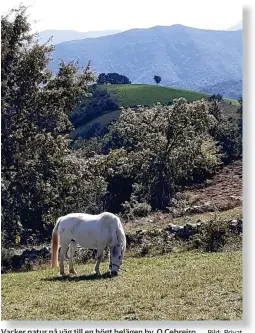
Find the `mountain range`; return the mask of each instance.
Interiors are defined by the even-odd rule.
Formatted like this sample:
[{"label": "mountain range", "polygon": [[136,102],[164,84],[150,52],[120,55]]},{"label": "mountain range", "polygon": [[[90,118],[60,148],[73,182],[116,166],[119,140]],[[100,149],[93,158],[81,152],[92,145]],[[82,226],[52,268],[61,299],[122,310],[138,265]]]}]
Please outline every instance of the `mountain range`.
[{"label": "mountain range", "polygon": [[53,44],[57,44],[62,42],[76,40],[90,38],[94,38],[115,34],[121,32],[121,30],[111,30],[95,31],[81,32],[73,30],[47,30],[39,32],[39,43],[42,44],[46,43],[49,39],[49,38],[53,37],[51,43]]},{"label": "mountain range", "polygon": [[67,62],[78,59],[80,66],[85,66],[91,60],[91,65],[96,74],[112,72],[117,72],[128,77],[132,83],[152,84],[154,75],[162,76],[161,85],[194,90],[232,80],[237,81],[242,79],[242,30],[232,31],[222,31],[198,29],[180,25],[158,26],[147,29],[134,29],[111,35],[70,41],[57,44],[52,55],[53,59],[50,65],[53,72],[57,71],[60,58]]},{"label": "mountain range", "polygon": [[213,94],[219,94],[225,97],[226,98],[237,100],[242,96],[242,87],[243,83],[241,79],[239,80],[232,80],[220,82],[216,84],[212,85],[207,85],[209,86],[199,88],[198,91],[212,95]]}]

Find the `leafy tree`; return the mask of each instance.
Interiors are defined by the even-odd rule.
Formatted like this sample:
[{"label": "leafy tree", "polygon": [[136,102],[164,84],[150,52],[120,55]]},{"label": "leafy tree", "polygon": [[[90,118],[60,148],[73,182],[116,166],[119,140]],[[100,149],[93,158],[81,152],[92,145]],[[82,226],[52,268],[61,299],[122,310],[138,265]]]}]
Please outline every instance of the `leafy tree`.
[{"label": "leafy tree", "polygon": [[104,74],[106,73],[101,73],[98,78],[97,83],[98,84],[100,85],[105,84],[131,84],[131,82],[126,76],[118,74],[119,73],[112,73]]},{"label": "leafy tree", "polygon": [[101,75],[100,73],[97,80],[97,84],[102,85],[107,84],[107,75],[105,73],[101,73]]},{"label": "leafy tree", "polygon": [[[107,180],[113,196],[115,192],[118,203],[130,200],[132,194],[133,198],[137,203],[145,202],[151,205],[153,209],[162,209],[168,206],[175,190],[186,184],[204,180],[207,175],[214,172],[214,168],[219,162],[218,150],[215,143],[207,132],[218,121],[209,112],[208,102],[204,101],[197,101],[190,104],[183,98],[173,101],[173,106],[156,106],[150,109],[141,107],[136,110],[129,109],[123,110],[117,122],[111,126],[109,133],[105,136],[102,150],[109,158],[118,152],[125,164],[121,166],[116,162],[106,168]],[[112,209],[120,208],[112,205]],[[110,175],[108,170],[112,170]]]},{"label": "leafy tree", "polygon": [[209,112],[217,119],[217,123],[210,129],[210,133],[217,143],[221,156],[223,163],[228,163],[241,157],[242,155],[242,99],[239,100],[240,105],[236,113],[232,116],[227,118],[224,114],[221,103],[217,99],[213,99],[209,104]]},{"label": "leafy tree", "polygon": [[161,77],[156,75],[155,75],[153,79],[157,85],[158,84],[161,82]]},{"label": "leafy tree", "polygon": [[[20,7],[1,17],[2,47],[1,69],[2,81],[1,85],[2,91],[2,119],[1,144],[2,160],[1,166],[2,176],[2,226],[7,238],[13,241],[18,241],[23,229],[28,228],[39,230],[43,236],[48,233],[49,223],[59,215],[72,209],[85,208],[84,197],[86,190],[86,185],[90,181],[98,181],[92,176],[88,176],[90,171],[85,169],[83,161],[73,155],[68,148],[69,144],[67,133],[73,128],[67,116],[73,111],[76,104],[86,96],[88,83],[93,82],[94,78],[89,65],[78,75],[78,67],[76,63],[65,64],[61,62],[56,77],[47,68],[53,46],[39,45],[36,40],[36,36],[31,33],[31,29],[26,12],[26,7]],[[101,190],[105,185],[101,183]]]}]

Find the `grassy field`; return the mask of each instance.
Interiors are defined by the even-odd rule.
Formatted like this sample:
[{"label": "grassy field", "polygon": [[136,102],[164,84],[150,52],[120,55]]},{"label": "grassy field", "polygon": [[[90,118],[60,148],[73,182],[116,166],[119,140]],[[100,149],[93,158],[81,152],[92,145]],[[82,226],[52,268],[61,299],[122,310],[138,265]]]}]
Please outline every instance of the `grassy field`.
[{"label": "grassy field", "polygon": [[166,256],[142,258],[129,258],[124,261],[123,267],[127,271],[123,271],[115,278],[110,278],[107,273],[107,262],[102,263],[101,272],[101,278],[96,278],[93,274],[94,264],[76,266],[79,275],[63,279],[57,276],[57,270],[43,269],[26,273],[14,273],[2,275],[2,320],[178,320],[242,320],[242,252],[206,253],[185,253],[177,253]]},{"label": "grassy field", "polygon": [[151,105],[158,102],[163,103],[167,103],[171,101],[176,98],[185,97],[188,101],[192,101],[208,97],[208,95],[206,94],[185,90],[153,85],[132,84],[130,85],[110,85],[104,86],[119,106],[127,107],[131,105]]},{"label": "grassy field", "polygon": [[[113,100],[117,103],[119,107],[129,107],[135,105],[146,105],[150,106],[159,102],[163,104],[167,103],[171,101],[176,98],[184,97],[190,102],[204,98],[207,99],[209,95],[207,94],[192,91],[173,88],[169,87],[165,87],[153,85],[132,84],[130,85],[109,85],[99,86],[100,89],[107,89],[111,96]],[[109,124],[113,120],[119,117],[120,113],[120,109],[116,111],[110,112],[95,119],[86,124],[83,125],[76,129],[72,134],[72,138],[81,137],[85,134],[92,125],[99,123],[104,126]],[[229,115],[233,113],[237,108],[238,102],[233,100],[225,99],[223,105],[225,114]]]},{"label": "grassy field", "polygon": [[[152,105],[158,102],[162,103],[167,103],[171,101],[176,98],[184,97],[190,102],[204,98],[206,99],[210,96],[208,94],[187,90],[168,87],[154,85],[132,84],[129,85],[108,85],[102,86],[101,85],[102,89],[106,89],[117,103],[120,106],[126,107],[134,105]],[[227,104],[238,105],[238,101],[227,99],[223,99]]]}]

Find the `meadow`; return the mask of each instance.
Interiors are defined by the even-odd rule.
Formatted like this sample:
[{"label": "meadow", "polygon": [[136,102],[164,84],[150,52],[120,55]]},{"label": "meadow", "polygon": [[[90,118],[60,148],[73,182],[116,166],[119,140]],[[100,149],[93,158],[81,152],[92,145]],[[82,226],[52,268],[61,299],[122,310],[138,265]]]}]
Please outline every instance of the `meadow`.
[{"label": "meadow", "polygon": [[76,265],[78,275],[64,278],[58,277],[58,271],[47,268],[25,273],[11,273],[2,275],[2,320],[178,320],[242,320],[242,252],[206,253],[176,253],[157,257],[135,258],[128,258],[124,261],[123,269],[116,278],[110,278],[107,272],[107,262],[102,263],[101,272],[101,277],[95,277],[94,272],[94,264]]}]

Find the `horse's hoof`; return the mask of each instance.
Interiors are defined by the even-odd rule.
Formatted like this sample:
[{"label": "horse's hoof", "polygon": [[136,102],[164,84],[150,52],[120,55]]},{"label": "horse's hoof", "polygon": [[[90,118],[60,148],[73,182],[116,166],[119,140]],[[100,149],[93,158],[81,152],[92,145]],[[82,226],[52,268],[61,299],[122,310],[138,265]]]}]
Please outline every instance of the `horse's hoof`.
[{"label": "horse's hoof", "polygon": [[75,270],[71,270],[70,272],[69,270],[69,274],[77,275],[77,272]]}]

